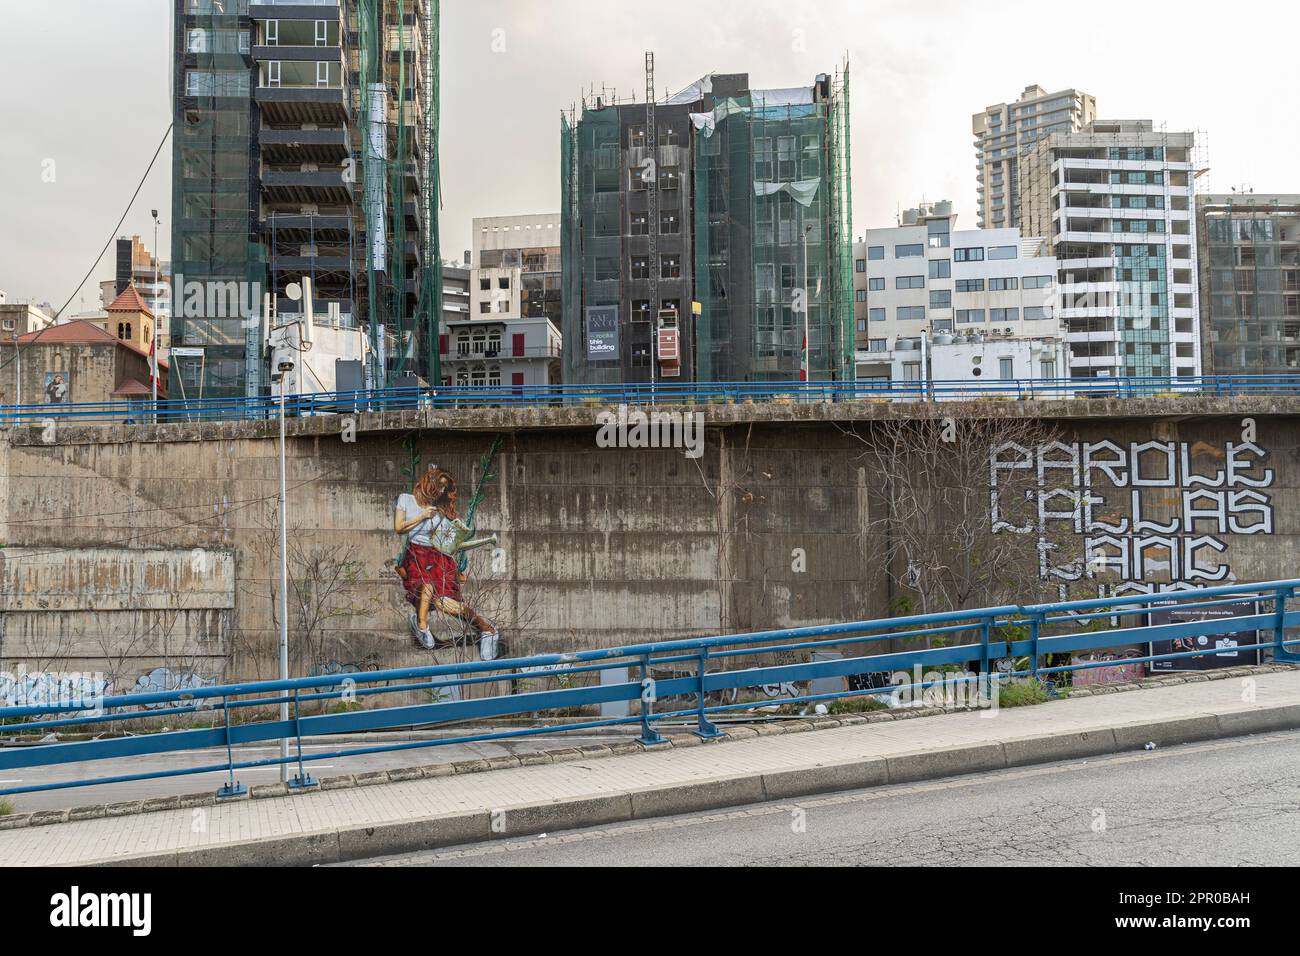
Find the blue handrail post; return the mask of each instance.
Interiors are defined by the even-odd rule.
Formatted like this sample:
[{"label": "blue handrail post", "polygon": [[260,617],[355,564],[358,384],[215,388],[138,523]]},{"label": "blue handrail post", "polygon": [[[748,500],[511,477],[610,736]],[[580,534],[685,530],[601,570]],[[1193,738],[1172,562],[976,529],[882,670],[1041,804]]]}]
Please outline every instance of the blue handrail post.
[{"label": "blue handrail post", "polygon": [[230,729],[230,710],[228,697],[222,697],[222,703],[224,718],[224,736],[227,753],[228,771],[228,782],[219,789],[215,795],[219,798],[237,797],[247,794],[247,788],[239,782],[235,780],[233,770],[233,756]]},{"label": "blue handrail post", "polygon": [[991,618],[985,617],[981,622],[980,672],[978,678],[977,691],[980,697],[991,700],[992,694],[992,684],[990,674],[990,643],[992,623]]},{"label": "blue handrail post", "polygon": [[1287,600],[1295,596],[1294,588],[1281,588],[1276,593],[1275,600],[1277,616],[1274,632],[1274,660],[1283,662],[1300,663],[1300,649],[1294,650],[1284,647],[1286,629],[1285,625],[1286,609]]},{"label": "blue handrail post", "polygon": [[300,713],[299,691],[296,687],[293,691],[294,715],[294,728],[297,750],[298,772],[287,784],[288,788],[296,790],[314,787],[318,785],[318,781],[305,771],[303,764]]},{"label": "blue handrail post", "polygon": [[1044,615],[1040,613],[1035,613],[1030,620],[1030,663],[1029,672],[1031,677],[1037,678],[1039,667],[1039,641]]},{"label": "blue handrail post", "polygon": [[705,677],[709,651],[707,647],[702,649],[698,657],[698,729],[693,733],[703,739],[715,739],[725,737],[725,733],[707,719],[706,709]]},{"label": "blue handrail post", "polygon": [[642,655],[640,661],[641,687],[640,703],[642,732],[639,740],[643,745],[650,746],[664,743],[665,739],[650,725],[653,717],[652,705],[655,698],[654,691],[654,682],[650,675],[650,657],[648,653]]}]

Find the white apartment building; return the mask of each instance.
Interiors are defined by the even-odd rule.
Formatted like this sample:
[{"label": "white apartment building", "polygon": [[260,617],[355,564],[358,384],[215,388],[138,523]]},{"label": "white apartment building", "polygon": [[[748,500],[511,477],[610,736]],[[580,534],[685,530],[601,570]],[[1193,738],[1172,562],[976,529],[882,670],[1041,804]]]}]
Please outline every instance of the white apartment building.
[{"label": "white apartment building", "polygon": [[469,312],[463,320],[447,316],[443,377],[455,385],[542,385],[559,383],[561,347],[561,298],[560,214],[474,218],[469,281]]},{"label": "white apartment building", "polygon": [[980,229],[1020,226],[1019,193],[1019,162],[1021,155],[1032,149],[1040,138],[1050,133],[1077,130],[1096,119],[1096,99],[1091,95],[1072,89],[1049,93],[1039,86],[1030,85],[1015,102],[995,104],[972,116],[972,130],[975,136],[978,207],[977,223]]},{"label": "white apartment building", "polygon": [[1038,238],[1023,239],[1018,228],[958,231],[951,202],[940,202],[903,212],[899,226],[869,230],[855,246],[855,293],[856,367],[858,380],[905,382],[925,381],[984,383],[995,379],[1027,382],[1063,379],[1068,376],[1068,357],[1057,309],[1056,261],[1044,253],[1044,243]]},{"label": "white apartment building", "polygon": [[1058,261],[1062,319],[1071,349],[1071,376],[1188,377],[1201,375],[1195,196],[1196,191],[1195,134],[1154,131],[1150,120],[1095,121],[1082,131],[1049,134],[1021,162],[1024,229],[1043,236]]}]

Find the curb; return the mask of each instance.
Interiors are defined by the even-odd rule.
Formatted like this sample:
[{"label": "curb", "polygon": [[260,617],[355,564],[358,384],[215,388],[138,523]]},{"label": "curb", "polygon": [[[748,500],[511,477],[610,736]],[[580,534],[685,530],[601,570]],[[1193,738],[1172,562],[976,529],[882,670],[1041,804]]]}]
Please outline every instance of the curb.
[{"label": "curb", "polygon": [[1198,714],[1176,719],[1125,724],[1086,732],[1074,731],[1030,736],[996,743],[986,743],[751,774],[728,775],[704,781],[416,819],[157,854],[142,855],[89,865],[106,866],[305,866],[345,862],[563,830],[604,825],[836,792],[987,772],[1072,759],[1128,753],[1151,741],[1164,746],[1300,728],[1300,703],[1223,715]]},{"label": "curb", "polygon": [[[648,746],[634,740],[591,746],[561,748],[510,755],[323,777],[319,781],[319,790],[348,789],[425,778],[606,757],[668,749],[701,746],[704,742],[692,733],[664,734],[664,743]],[[221,799],[209,791],[100,805],[90,805],[0,816],[0,831],[50,825],[103,817],[113,817],[186,808],[209,807],[237,801],[291,797],[314,790],[288,791],[282,783],[251,786],[246,794]],[[871,723],[921,718],[963,712],[971,708],[948,706],[929,706],[837,716],[809,716],[801,719],[789,718],[780,721],[726,726],[726,735],[710,745],[761,736],[799,733]],[[1140,683],[1113,684],[1094,688],[1075,689],[1061,699],[1084,697],[1297,670],[1295,665],[1270,663],[1209,672],[1177,673],[1146,678]],[[1081,751],[1079,757],[1092,755]],[[1072,759],[1068,755],[1054,759]]]}]

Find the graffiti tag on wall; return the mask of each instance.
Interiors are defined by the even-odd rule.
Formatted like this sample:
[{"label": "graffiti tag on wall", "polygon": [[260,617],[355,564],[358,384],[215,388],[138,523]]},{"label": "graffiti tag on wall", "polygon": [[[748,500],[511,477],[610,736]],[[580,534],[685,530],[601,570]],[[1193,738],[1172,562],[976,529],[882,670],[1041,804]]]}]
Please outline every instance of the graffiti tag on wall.
[{"label": "graffiti tag on wall", "polygon": [[[1227,559],[1227,535],[1273,534],[1275,508],[1268,492],[1276,475],[1266,464],[1269,453],[1253,442],[1228,442],[1224,445],[1155,440],[1122,444],[1106,441],[1046,442],[1033,449],[1012,442],[993,449],[990,458],[992,532],[1037,535],[1041,577],[1061,584],[1104,577],[1115,584],[1114,593],[1149,593],[1159,590],[1176,590],[1237,580]],[[1031,516],[1000,497],[1012,473],[1031,469],[1036,487]]]}]

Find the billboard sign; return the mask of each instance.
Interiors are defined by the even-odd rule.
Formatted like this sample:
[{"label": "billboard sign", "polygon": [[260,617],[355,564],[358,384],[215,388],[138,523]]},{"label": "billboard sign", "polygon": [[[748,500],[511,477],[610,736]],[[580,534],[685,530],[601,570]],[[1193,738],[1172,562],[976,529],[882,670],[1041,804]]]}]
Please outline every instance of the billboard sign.
[{"label": "billboard sign", "polygon": [[[1218,651],[1200,656],[1150,662],[1151,672],[1199,671],[1259,664],[1260,650],[1239,650],[1240,646],[1260,643],[1257,632],[1240,632],[1233,634],[1220,634],[1151,642],[1151,656],[1196,651]],[[1248,601],[1212,607],[1180,606],[1176,604],[1152,608],[1149,617],[1150,625],[1174,624],[1249,616],[1260,613],[1255,602]]]},{"label": "billboard sign", "polygon": [[617,361],[619,357],[618,305],[605,305],[586,307],[586,356],[588,361]]}]

